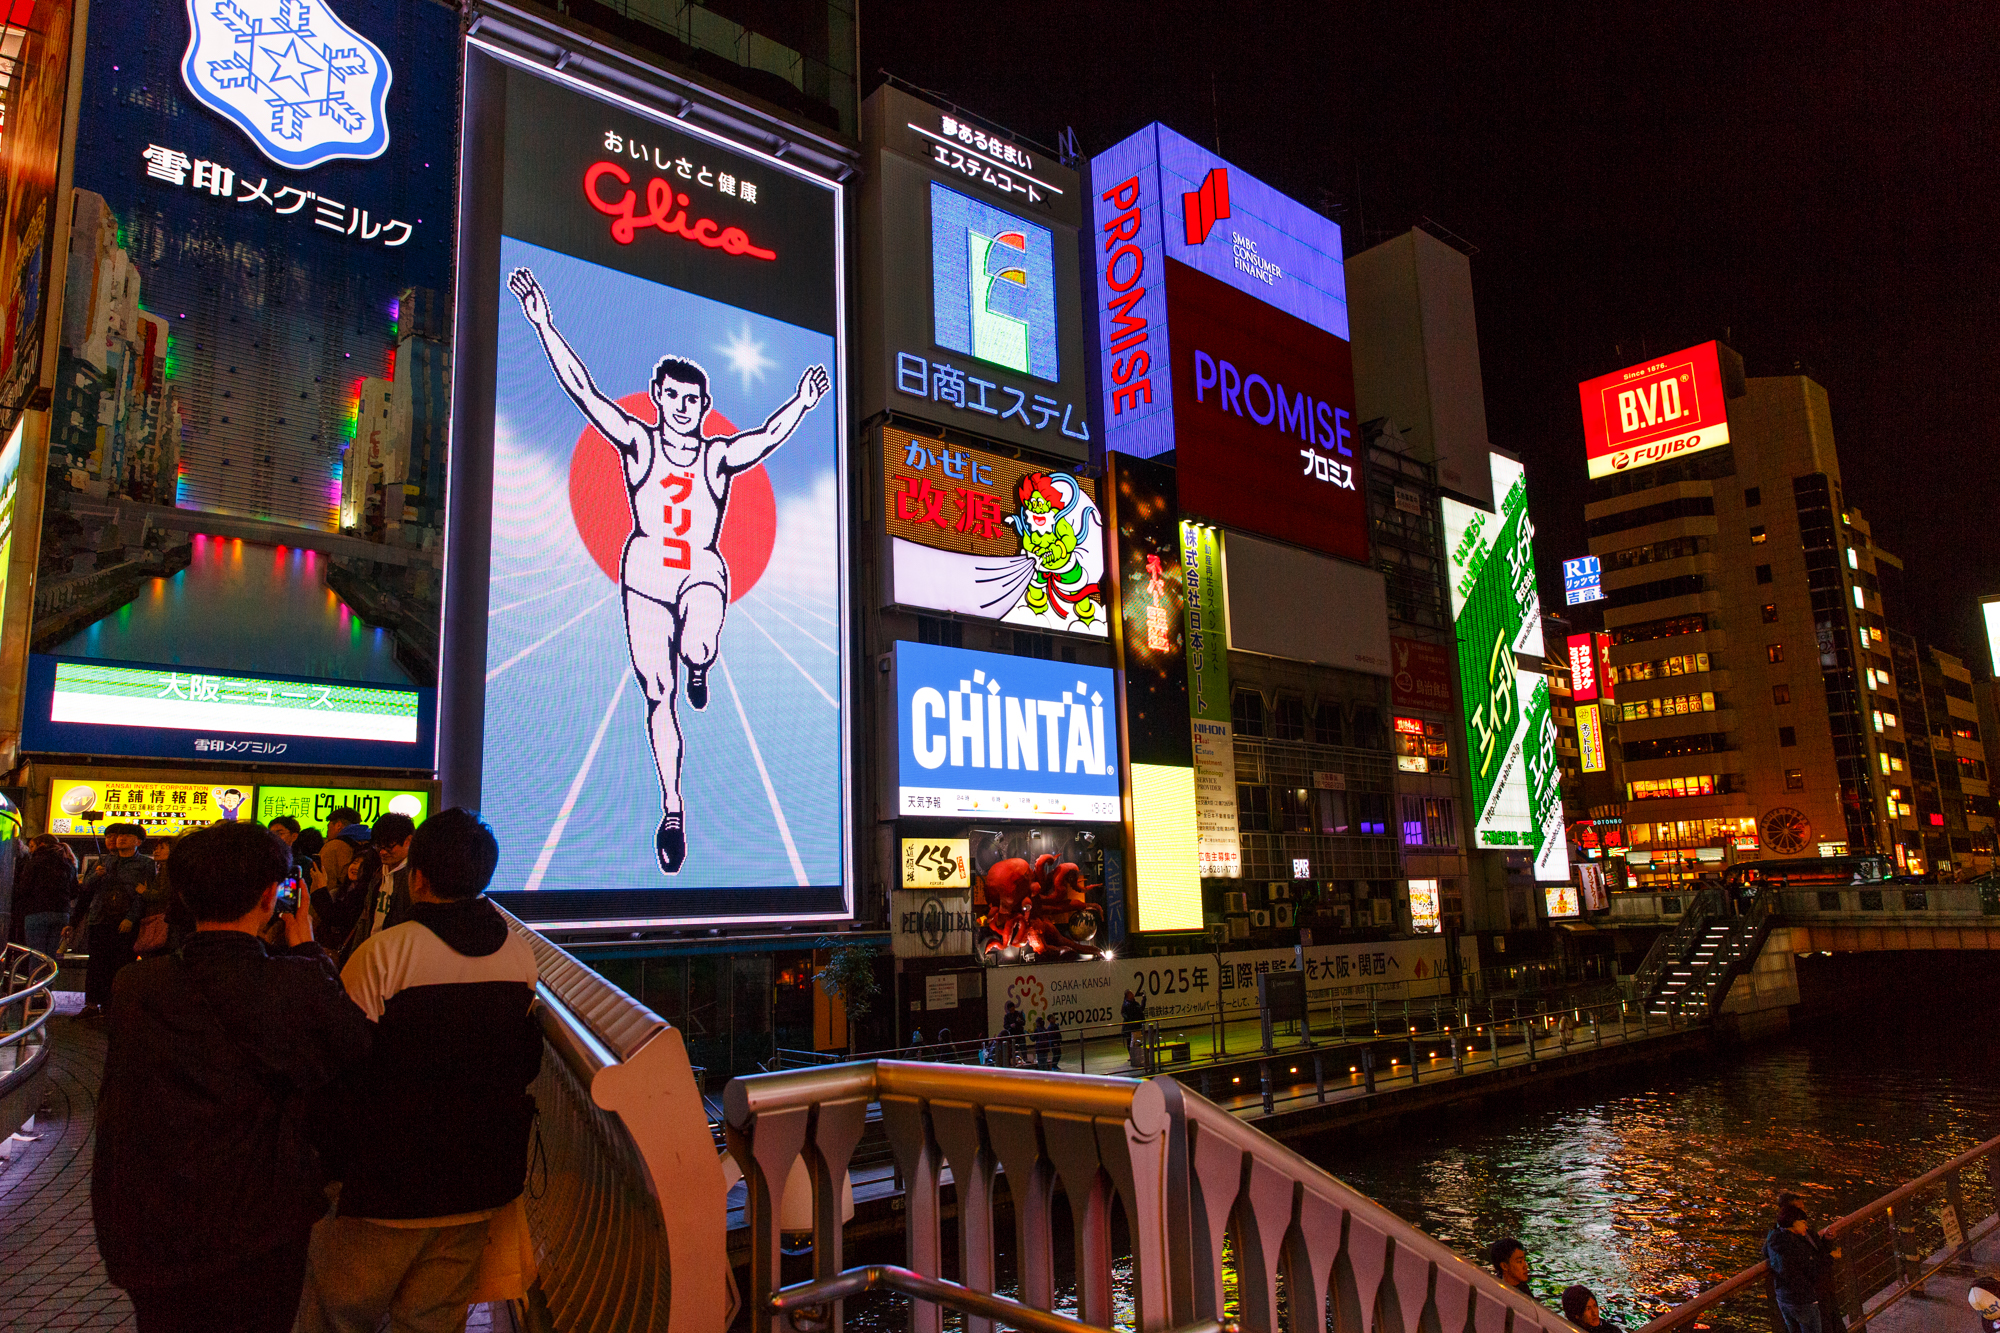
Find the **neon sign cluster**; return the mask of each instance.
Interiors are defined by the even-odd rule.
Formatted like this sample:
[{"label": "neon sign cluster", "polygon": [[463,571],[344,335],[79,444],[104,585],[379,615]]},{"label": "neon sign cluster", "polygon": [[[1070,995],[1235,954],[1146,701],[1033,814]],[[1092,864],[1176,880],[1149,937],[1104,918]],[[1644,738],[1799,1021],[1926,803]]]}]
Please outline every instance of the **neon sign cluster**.
[{"label": "neon sign cluster", "polygon": [[253,187],[248,176],[217,162],[194,159],[178,149],[149,143],[140,155],[146,163],[146,176],[173,186],[203,191],[218,199],[240,204],[265,203],[280,217],[301,213],[309,202],[313,205],[312,224],[366,242],[378,241],[391,249],[406,244],[413,234],[413,224],[401,220],[375,221],[367,209],[349,205],[325,195],[287,185],[270,192],[270,178],[260,177]]}]

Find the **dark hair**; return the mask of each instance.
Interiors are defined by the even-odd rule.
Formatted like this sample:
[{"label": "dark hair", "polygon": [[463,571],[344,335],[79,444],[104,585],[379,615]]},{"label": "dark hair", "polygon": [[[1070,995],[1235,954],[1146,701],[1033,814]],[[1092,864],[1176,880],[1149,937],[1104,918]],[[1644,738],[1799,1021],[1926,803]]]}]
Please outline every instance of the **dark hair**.
[{"label": "dark hair", "polygon": [[306,827],[299,833],[293,848],[295,860],[303,861],[315,857],[324,848],[325,838],[316,828]]},{"label": "dark hair", "polygon": [[156,847],[165,839],[149,836],[142,839],[134,853],[141,856],[151,856]]},{"label": "dark hair", "polygon": [[347,824],[357,824],[362,822],[359,812],[351,806],[341,806],[332,810],[328,817],[329,829],[334,822],[341,822]]},{"label": "dark hair", "polygon": [[410,837],[416,832],[416,825],[410,817],[395,813],[381,815],[371,826],[370,844],[378,848],[392,847]]},{"label": "dark hair", "polygon": [[705,399],[710,398],[709,380],[705,370],[693,361],[681,357],[668,356],[662,358],[657,364],[649,386],[649,395],[657,397],[660,386],[669,379],[698,386],[701,396]]},{"label": "dark hair", "polygon": [[44,833],[33,838],[30,843],[31,850],[62,850],[62,840],[52,833]]},{"label": "dark hair", "polygon": [[106,839],[124,834],[132,836],[143,840],[146,836],[143,827],[139,824],[121,821],[107,825],[103,835]]},{"label": "dark hair", "polygon": [[1787,1203],[1778,1210],[1776,1221],[1776,1226],[1782,1230],[1787,1230],[1797,1223],[1807,1219],[1807,1215],[1804,1209],[1795,1204]]},{"label": "dark hair", "polygon": [[[493,831],[476,811],[454,806],[430,817],[416,833],[409,852],[413,872],[422,872],[430,891],[441,898],[457,900],[473,898],[485,890],[497,866],[499,847]],[[394,819],[408,820],[403,816],[384,816],[381,823]]]},{"label": "dark hair", "polygon": [[281,827],[296,837],[301,833],[301,824],[295,817],[284,815],[268,821],[268,827],[276,828]]},{"label": "dark hair", "polygon": [[1565,1317],[1574,1323],[1581,1324],[1587,1304],[1594,1299],[1594,1292],[1579,1284],[1570,1286],[1563,1291],[1560,1302]]},{"label": "dark hair", "polygon": [[290,850],[267,828],[253,823],[223,822],[198,829],[178,841],[166,865],[168,880],[198,921],[223,922],[239,919],[258,905],[263,891],[282,878],[291,866]]},{"label": "dark hair", "polygon": [[1512,1237],[1504,1237],[1490,1244],[1487,1250],[1487,1257],[1492,1267],[1497,1271],[1504,1267],[1516,1252],[1525,1252],[1525,1247],[1519,1240]]},{"label": "dark hair", "polygon": [[1780,1208],[1790,1205],[1796,1205],[1804,1209],[1804,1197],[1793,1191],[1785,1190],[1779,1192],[1776,1197],[1776,1202]]}]

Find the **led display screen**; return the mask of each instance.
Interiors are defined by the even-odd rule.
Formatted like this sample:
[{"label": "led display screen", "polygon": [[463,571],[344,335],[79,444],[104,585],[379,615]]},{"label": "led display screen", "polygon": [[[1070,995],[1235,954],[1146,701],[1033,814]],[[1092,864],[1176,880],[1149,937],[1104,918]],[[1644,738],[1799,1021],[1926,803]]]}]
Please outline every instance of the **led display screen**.
[{"label": "led display screen", "polygon": [[1568,635],[1566,643],[1572,700],[1578,703],[1593,701],[1599,697],[1599,669],[1592,634]]},{"label": "led display screen", "polygon": [[1494,493],[1501,500],[1497,515],[1445,498],[1443,502],[1461,695],[1468,720],[1469,766],[1478,847],[1531,852],[1537,881],[1568,880],[1554,722],[1547,679],[1541,671],[1520,668],[1515,654],[1540,659],[1543,643],[1524,470],[1518,463],[1492,454]]},{"label": "led display screen", "polygon": [[1603,599],[1604,593],[1601,584],[1601,563],[1598,556],[1586,556],[1563,561],[1563,568],[1566,605],[1574,605]]},{"label": "led display screen", "polygon": [[1208,525],[1182,521],[1180,531],[1186,621],[1185,638],[1195,781],[1195,831],[1199,872],[1202,877],[1240,878],[1242,865],[1235,771],[1222,530]]},{"label": "led display screen", "polygon": [[1574,883],[1545,884],[1544,891],[1546,915],[1551,919],[1573,919],[1582,915],[1579,892]]},{"label": "led display screen", "polygon": [[[1339,226],[1156,122],[1092,159],[1095,299],[1106,447],[1146,458],[1175,449],[1181,344],[1175,331],[1169,376],[1169,258],[1346,344],[1349,334],[1342,241]],[[1352,391],[1336,405],[1351,416]]]},{"label": "led display screen", "polygon": [[1982,598],[1980,604],[1983,623],[1989,648],[1989,653],[1994,679],[2000,679],[2000,597]]},{"label": "led display screen", "polygon": [[866,415],[885,410],[1079,461],[1091,453],[1092,433],[1085,372],[1076,230],[1082,213],[1077,173],[1052,157],[903,91],[884,86],[863,107],[863,139],[869,164],[862,190],[862,279],[870,317],[862,331],[862,412]]},{"label": "led display screen", "polygon": [[1090,821],[1116,821],[1120,812],[1114,673],[1104,668],[899,641],[894,647],[898,747],[897,806],[902,815],[944,818],[1031,819],[1061,816]]},{"label": "led display screen", "polygon": [[1600,705],[1594,703],[1578,706],[1576,710],[1576,720],[1581,771],[1586,774],[1606,771],[1606,752],[1604,730]]},{"label": "led display screen", "polygon": [[11,415],[52,385],[45,343],[51,295],[61,291],[61,273],[52,249],[60,226],[56,202],[74,31],[74,7],[70,0],[41,0],[31,5],[11,5],[6,40],[9,67],[5,135],[0,137],[0,172],[4,172],[4,197],[0,197],[0,408]]},{"label": "led display screen", "polygon": [[431,803],[426,791],[335,787],[259,786],[256,797],[256,820],[264,824],[286,815],[299,820],[302,826],[324,829],[332,812],[343,807],[350,808],[360,815],[361,822],[371,824],[383,813],[403,814],[420,823],[429,816]]},{"label": "led display screen", "polygon": [[[91,3],[78,107],[69,253],[59,329],[31,647],[36,654],[150,673],[162,665],[216,680],[376,689],[426,701],[436,682],[445,465],[444,428],[456,149],[457,12],[431,0],[340,0],[179,6],[146,0]],[[192,741],[219,741],[282,763],[353,763],[426,770],[434,758],[431,734],[397,739],[269,726],[268,710],[200,719],[176,708],[163,729],[55,716],[69,706],[31,692],[24,701],[24,744],[78,752],[208,758]],[[357,467],[355,438],[375,442],[374,469]]]},{"label": "led display screen", "polygon": [[1579,385],[1589,475],[1594,478],[1635,467],[1644,466],[1727,444],[1730,440],[1717,343],[1710,342],[1587,381]]},{"label": "led display screen", "polygon": [[49,790],[49,832],[59,835],[98,834],[111,822],[139,823],[147,836],[176,836],[213,823],[252,819],[257,789],[251,786],[182,784],[135,779],[119,780],[92,775],[81,777],[54,777]]},{"label": "led display screen", "polygon": [[883,522],[891,543],[891,601],[904,606],[956,612],[1057,633],[1109,636],[1104,570],[1105,534],[1095,481],[1071,472],[885,427],[882,431],[884,491]]},{"label": "led display screen", "polygon": [[848,417],[842,373],[842,190],[836,181],[677,121],[651,118],[581,84],[516,67],[474,43],[468,55],[467,159],[481,199],[462,219],[465,282],[498,312],[493,326],[461,320],[461,337],[493,339],[491,393],[459,398],[453,431],[492,444],[490,492],[463,491],[455,501],[481,513],[451,552],[459,594],[483,604],[483,653],[452,660],[448,687],[481,731],[449,730],[448,776],[476,757],[479,799],[504,848],[494,884],[516,911],[539,920],[703,921],[828,918],[849,912],[845,460]]},{"label": "led display screen", "polygon": [[1190,267],[1169,261],[1166,295],[1171,318],[1175,399],[1175,460],[1184,508],[1222,524],[1358,561],[1369,555],[1354,422],[1351,360],[1347,343]]}]

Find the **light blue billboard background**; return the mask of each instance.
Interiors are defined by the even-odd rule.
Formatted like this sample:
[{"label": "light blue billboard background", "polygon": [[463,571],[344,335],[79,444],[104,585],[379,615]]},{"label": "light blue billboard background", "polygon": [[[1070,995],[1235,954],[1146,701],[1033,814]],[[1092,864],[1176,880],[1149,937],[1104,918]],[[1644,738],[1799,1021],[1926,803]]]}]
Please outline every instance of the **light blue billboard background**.
[{"label": "light blue billboard background", "polygon": [[[840,885],[842,881],[843,759],[839,424],[840,366],[834,338],[502,236],[482,807],[501,840],[502,858],[492,887],[499,890],[714,889]],[[559,386],[538,339],[503,282],[516,267],[530,267],[547,293],[555,325],[611,398],[645,391],[661,355],[688,356],[708,370],[715,409],[741,430],[755,427],[790,397],[808,365],[825,365],[836,386],[764,464],[775,499],[777,532],[769,564],[746,594],[744,571],[732,568],[733,591],[705,711],[680,700],[688,854],[677,876],[660,873],[653,844],[662,806],[641,691],[630,661],[620,587],[591,556],[572,518],[569,469],[585,419]],[[738,479],[731,507],[741,501],[746,475]]]},{"label": "light blue billboard background", "polygon": [[[1350,338],[1340,226],[1156,121],[1092,159],[1090,173],[1095,235],[1104,236],[1124,210],[1105,196],[1136,177],[1141,218],[1137,235],[1130,240],[1145,257],[1136,287],[1145,292],[1130,312],[1147,318],[1151,402],[1129,402],[1122,413],[1114,411],[1113,322],[1106,303],[1123,294],[1108,285],[1103,245],[1098,247],[1094,286],[1107,448],[1148,458],[1174,449],[1165,259],[1172,258],[1342,339]],[[1187,244],[1183,196],[1199,190],[1215,167],[1227,169],[1229,217],[1217,220],[1201,244]],[[1115,276],[1130,284],[1131,259],[1120,263]]]}]

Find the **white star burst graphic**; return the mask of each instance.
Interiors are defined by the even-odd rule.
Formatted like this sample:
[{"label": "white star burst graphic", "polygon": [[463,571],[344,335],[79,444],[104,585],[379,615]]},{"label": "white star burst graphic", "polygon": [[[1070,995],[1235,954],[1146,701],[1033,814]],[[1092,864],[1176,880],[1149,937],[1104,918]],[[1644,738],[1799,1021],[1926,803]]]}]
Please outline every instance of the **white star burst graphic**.
[{"label": "white star burst graphic", "polygon": [[726,343],[718,345],[715,349],[727,359],[731,371],[739,376],[743,390],[747,390],[778,364],[764,354],[764,343],[754,338],[746,321]]}]

